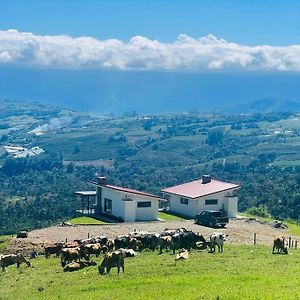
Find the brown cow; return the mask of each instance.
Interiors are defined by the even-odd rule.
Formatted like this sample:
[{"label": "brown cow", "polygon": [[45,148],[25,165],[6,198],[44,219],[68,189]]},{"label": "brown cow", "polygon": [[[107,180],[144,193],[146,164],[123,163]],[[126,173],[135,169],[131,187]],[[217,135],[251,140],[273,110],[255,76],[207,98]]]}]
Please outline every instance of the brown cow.
[{"label": "brown cow", "polygon": [[140,249],[141,249],[141,248],[143,245],[141,241],[136,238],[132,238],[132,236],[129,240],[128,248],[131,249],[135,250],[136,251]]},{"label": "brown cow", "polygon": [[65,272],[71,272],[76,271],[82,269],[86,267],[92,266],[96,266],[97,264],[96,262],[90,261],[80,261],[76,262],[72,262],[66,265],[63,270]]},{"label": "brown cow", "polygon": [[113,252],[110,252],[105,255],[104,259],[101,264],[98,268],[100,274],[103,275],[106,269],[108,275],[111,269],[111,268],[116,267],[118,268],[118,273],[120,272],[120,268],[122,268],[124,274],[124,260],[126,256],[126,253],[120,249]]},{"label": "brown cow", "polygon": [[[272,253],[275,254],[275,253],[288,254],[288,250],[286,246],[285,245],[285,237],[283,236],[279,236],[275,238],[273,242],[273,248]],[[274,251],[277,250],[277,252]]]},{"label": "brown cow", "polygon": [[169,235],[165,235],[167,236],[160,236],[159,241],[160,250],[160,254],[162,254],[162,250],[165,249],[168,251],[171,249],[172,237]]},{"label": "brown cow", "polygon": [[82,249],[83,248],[78,247],[76,248],[63,248],[61,251],[61,263],[62,267],[63,267],[70,262],[79,260],[82,258],[89,259],[84,253]]},{"label": "brown cow", "polygon": [[114,245],[114,241],[110,239],[109,239],[106,244],[108,251],[113,251]]},{"label": "brown cow", "polygon": [[86,257],[88,257],[93,254],[95,254],[97,258],[98,257],[103,249],[102,248],[101,244],[100,243],[97,243],[93,244],[86,244],[82,246],[83,250],[84,253]]},{"label": "brown cow", "polygon": [[26,263],[26,264],[29,268],[31,265],[29,261],[20,253],[17,254],[1,255],[0,256],[0,265],[2,269],[2,271],[5,271],[5,268],[13,264],[17,264],[17,267],[18,269],[21,263]]},{"label": "brown cow", "polygon": [[45,247],[44,246],[45,252],[45,257],[48,258],[49,258],[51,254],[55,254],[57,258],[59,256],[61,249],[62,251],[63,245],[62,243],[54,243],[56,244],[49,245]]}]

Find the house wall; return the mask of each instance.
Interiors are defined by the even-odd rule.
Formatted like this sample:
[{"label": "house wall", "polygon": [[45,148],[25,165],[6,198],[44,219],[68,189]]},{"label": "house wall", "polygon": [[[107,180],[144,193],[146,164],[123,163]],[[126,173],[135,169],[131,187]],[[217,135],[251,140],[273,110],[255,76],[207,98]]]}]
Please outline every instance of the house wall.
[{"label": "house wall", "polygon": [[177,213],[188,216],[193,217],[197,214],[198,208],[198,201],[196,200],[189,199],[188,205],[186,204],[181,203],[181,196],[175,195],[170,195],[169,204],[170,202],[170,210]]},{"label": "house wall", "polygon": [[[122,218],[124,221],[129,222],[141,220],[158,220],[158,199],[145,196],[137,195],[102,187],[101,205],[104,213],[104,199],[107,198],[112,200],[112,215]],[[146,201],[151,201],[151,207],[137,207],[137,202],[144,202]],[[126,198],[130,199],[132,201],[122,201]]]},{"label": "house wall", "polygon": [[[170,205],[170,210],[174,212],[188,216],[193,217],[198,214],[205,210],[219,210],[224,209],[227,213],[229,217],[237,217],[237,213],[238,197],[227,197],[232,194],[234,190],[230,190],[194,199],[189,199],[189,203],[188,205],[181,203],[181,196],[175,195],[170,194],[170,199],[169,197]],[[209,199],[217,199],[218,203],[215,205],[205,205],[205,200]]]}]

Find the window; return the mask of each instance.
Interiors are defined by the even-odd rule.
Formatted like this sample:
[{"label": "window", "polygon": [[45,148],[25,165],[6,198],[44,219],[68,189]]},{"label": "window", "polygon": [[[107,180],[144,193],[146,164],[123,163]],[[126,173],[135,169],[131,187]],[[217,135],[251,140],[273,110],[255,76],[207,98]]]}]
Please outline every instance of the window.
[{"label": "window", "polygon": [[142,202],[137,202],[137,207],[140,208],[151,207],[151,201],[146,201]]},{"label": "window", "polygon": [[183,198],[183,196],[180,200],[181,203],[187,205],[188,205],[189,201],[189,199],[187,198]]},{"label": "window", "polygon": [[218,199],[206,199],[205,201],[205,205],[217,205],[218,203]]},{"label": "window", "polygon": [[104,200],[104,211],[105,213],[112,214],[112,201],[113,200],[106,198]]}]

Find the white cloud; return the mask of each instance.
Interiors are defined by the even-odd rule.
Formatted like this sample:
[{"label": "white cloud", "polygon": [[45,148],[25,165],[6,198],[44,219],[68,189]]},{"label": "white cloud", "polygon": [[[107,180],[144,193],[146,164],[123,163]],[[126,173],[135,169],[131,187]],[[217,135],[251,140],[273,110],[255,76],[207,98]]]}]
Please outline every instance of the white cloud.
[{"label": "white cloud", "polygon": [[283,47],[277,47],[264,45],[260,46],[247,46],[229,42],[211,35],[196,39],[181,33],[173,43],[164,43],[141,36],[135,36],[126,43],[117,39],[99,40],[89,37],[73,38],[65,35],[57,36],[44,36],[12,30],[6,31],[0,31],[0,64],[37,66],[57,68],[87,68],[133,70],[169,70],[198,72],[209,71],[300,71],[300,45],[294,45]]}]

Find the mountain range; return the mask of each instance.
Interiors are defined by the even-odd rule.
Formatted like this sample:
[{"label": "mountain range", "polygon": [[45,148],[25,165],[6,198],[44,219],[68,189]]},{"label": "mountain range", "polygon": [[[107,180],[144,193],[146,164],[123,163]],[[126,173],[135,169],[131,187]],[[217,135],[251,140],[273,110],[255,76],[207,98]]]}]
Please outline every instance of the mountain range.
[{"label": "mountain range", "polygon": [[134,111],[143,114],[175,113],[192,111],[205,112],[218,112],[241,113],[264,111],[300,111],[300,91],[298,87],[300,75],[291,73],[244,73],[236,74],[208,73],[204,74],[186,73],[151,72],[80,70],[73,69],[69,70],[17,67],[10,67],[0,66],[0,98],[5,99],[28,101],[38,101],[42,103],[56,105],[84,112],[100,114],[121,114]]}]

